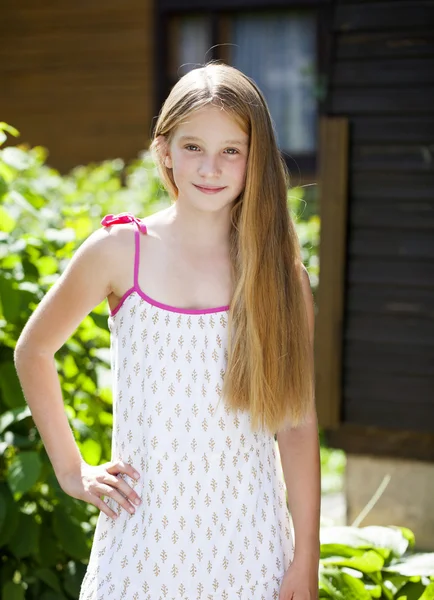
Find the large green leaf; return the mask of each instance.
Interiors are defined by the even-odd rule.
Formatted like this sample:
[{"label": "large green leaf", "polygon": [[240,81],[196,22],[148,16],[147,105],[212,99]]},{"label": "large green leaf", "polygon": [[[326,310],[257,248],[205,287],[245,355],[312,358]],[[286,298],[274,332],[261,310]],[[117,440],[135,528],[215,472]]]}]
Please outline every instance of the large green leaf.
[{"label": "large green leaf", "polygon": [[0,388],[3,400],[8,407],[13,409],[18,407],[25,406],[26,402],[22,390],[13,361],[8,361],[6,362],[0,363]]},{"label": "large green leaf", "polygon": [[4,317],[8,323],[13,323],[19,321],[20,311],[20,305],[21,301],[20,296],[20,292],[16,288],[13,281],[9,278],[6,278],[0,275],[0,291],[1,305]]},{"label": "large green leaf", "polygon": [[364,573],[373,573],[381,570],[383,566],[384,562],[383,558],[375,551],[369,550],[361,556],[355,556],[350,558],[334,557],[329,557],[322,560],[323,564],[326,566],[330,565],[343,567],[344,566],[350,568],[356,569]]},{"label": "large green leaf", "polygon": [[14,492],[24,493],[31,489],[38,480],[41,472],[42,464],[39,454],[33,451],[24,451],[16,455],[10,464],[7,473],[7,479],[10,489]]},{"label": "large green leaf", "polygon": [[14,423],[18,422],[28,417],[31,417],[31,413],[30,409],[28,405],[24,407],[19,407],[8,411],[0,415],[0,433],[2,433],[5,429],[9,427]]},{"label": "large green leaf", "polygon": [[18,171],[22,171],[30,168],[34,164],[34,160],[30,153],[26,152],[18,147],[12,146],[12,147],[3,148],[1,157],[4,163]]},{"label": "large green leaf", "polygon": [[46,568],[37,569],[34,573],[35,577],[36,577],[51,587],[54,591],[61,592],[61,587],[59,579],[57,574],[53,570]]},{"label": "large green leaf", "polygon": [[16,504],[9,488],[5,483],[0,483],[0,498],[6,514],[2,527],[0,529],[0,547],[7,544],[14,533],[17,526],[18,526],[19,512]]},{"label": "large green leaf", "polygon": [[[4,206],[0,206],[0,231],[4,231],[4,232],[8,233],[12,231],[16,225],[16,222],[11,215]],[[4,184],[3,186],[3,193],[4,191]],[[2,179],[3,183],[4,181],[3,177]]]},{"label": "large green leaf", "polygon": [[73,557],[79,560],[88,558],[89,550],[86,539],[86,534],[75,519],[68,515],[58,506],[54,509],[53,525],[54,531],[61,544],[65,551],[69,553]]},{"label": "large green leaf", "polygon": [[2,600],[25,600],[25,593],[24,589],[21,585],[13,583],[12,581],[8,581],[2,588]]},{"label": "large green leaf", "polygon": [[428,585],[424,593],[420,598],[419,600],[434,600],[434,583]]},{"label": "large green leaf", "polygon": [[18,525],[9,543],[9,547],[13,554],[19,559],[36,554],[39,546],[39,541],[40,525],[35,520],[33,516],[22,513],[20,513]]},{"label": "large green leaf", "polygon": [[37,557],[39,564],[45,567],[50,567],[54,566],[61,561],[62,557],[61,556],[60,545],[58,541],[54,536],[51,527],[50,529],[45,523],[42,527],[41,536],[43,542],[40,546],[38,557]]},{"label": "large green leaf", "polygon": [[404,596],[408,600],[419,600],[421,596],[426,588],[426,586],[420,582],[408,582],[399,590],[398,596],[400,597]]},{"label": "large green leaf", "polygon": [[90,438],[80,445],[80,450],[84,460],[89,464],[94,465],[98,465],[101,457],[102,449],[101,444],[94,440]]},{"label": "large green leaf", "polygon": [[[339,526],[337,527],[326,527],[322,529],[320,534],[321,538],[321,551],[328,554],[332,551],[333,547],[339,547],[346,546],[353,549],[362,550],[374,549],[386,559],[388,555],[401,556],[405,552],[409,545],[409,541],[400,529],[392,527],[372,526],[362,528]],[[341,552],[335,552],[336,555]]]},{"label": "large green leaf", "polygon": [[64,572],[64,586],[65,590],[68,594],[74,598],[78,598],[81,586],[85,573],[86,567],[87,566],[80,562],[74,562],[70,561],[67,565]]},{"label": "large green leaf", "polygon": [[390,565],[385,567],[384,570],[389,573],[396,573],[406,577],[417,576],[434,577],[434,553],[417,553],[419,554],[412,555],[395,562]]},{"label": "large green leaf", "polygon": [[334,584],[334,589],[339,591],[337,595],[335,590],[333,596],[338,600],[373,600],[369,592],[365,587],[363,582],[349,574],[341,571],[339,571],[330,577]]}]

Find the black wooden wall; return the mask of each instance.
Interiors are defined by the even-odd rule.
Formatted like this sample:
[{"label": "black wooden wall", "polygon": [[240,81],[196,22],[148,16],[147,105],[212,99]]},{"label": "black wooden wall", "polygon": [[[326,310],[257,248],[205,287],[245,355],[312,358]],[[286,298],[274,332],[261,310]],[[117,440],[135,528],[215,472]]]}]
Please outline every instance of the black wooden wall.
[{"label": "black wooden wall", "polygon": [[350,129],[347,260],[343,350],[342,423],[415,431],[434,431],[434,2],[419,0],[370,1],[335,2],[330,13],[331,43],[329,92],[325,106],[325,114],[348,116]]}]

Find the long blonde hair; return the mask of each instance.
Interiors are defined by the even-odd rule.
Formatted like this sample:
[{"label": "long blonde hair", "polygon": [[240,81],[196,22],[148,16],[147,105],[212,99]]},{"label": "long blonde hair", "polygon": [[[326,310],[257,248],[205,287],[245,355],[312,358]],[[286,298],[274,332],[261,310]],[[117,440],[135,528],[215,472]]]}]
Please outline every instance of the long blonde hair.
[{"label": "long blonde hair", "polygon": [[238,70],[225,64],[211,63],[185,74],[174,86],[162,107],[155,126],[151,146],[164,184],[172,198],[176,201],[177,191],[171,169],[165,166],[157,138],[162,135],[169,143],[177,125],[190,113],[207,105],[219,106],[228,112],[250,137],[245,188],[231,208],[230,252],[234,289],[229,313],[228,334],[228,359],[222,393],[228,406],[235,410],[250,411],[252,429],[266,428],[273,434],[288,426],[293,427],[302,424],[314,399],[313,372],[313,358],[310,345],[308,323],[302,287],[302,266],[298,237],[287,206],[288,172],[277,145],[270,115],[264,97],[254,82]]}]

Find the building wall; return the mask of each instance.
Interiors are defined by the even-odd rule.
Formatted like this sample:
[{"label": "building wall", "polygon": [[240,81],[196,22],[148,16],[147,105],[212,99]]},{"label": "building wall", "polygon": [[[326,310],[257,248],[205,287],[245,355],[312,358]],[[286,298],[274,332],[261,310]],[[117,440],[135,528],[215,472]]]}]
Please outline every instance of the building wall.
[{"label": "building wall", "polygon": [[341,422],[358,425],[434,432],[434,114],[434,5],[422,0],[335,2],[331,21],[332,47],[327,114],[347,117],[349,121],[349,174],[345,309],[343,329],[343,368]]},{"label": "building wall", "polygon": [[121,156],[127,160],[136,156],[138,151],[146,146],[149,139],[153,113],[154,82],[153,65],[153,0],[95,1],[73,3],[62,0],[54,3],[46,0],[16,2],[5,0],[2,4],[2,17],[0,21],[0,119],[17,127],[22,132],[18,142],[47,146],[50,152],[49,163],[63,172],[78,164]]}]

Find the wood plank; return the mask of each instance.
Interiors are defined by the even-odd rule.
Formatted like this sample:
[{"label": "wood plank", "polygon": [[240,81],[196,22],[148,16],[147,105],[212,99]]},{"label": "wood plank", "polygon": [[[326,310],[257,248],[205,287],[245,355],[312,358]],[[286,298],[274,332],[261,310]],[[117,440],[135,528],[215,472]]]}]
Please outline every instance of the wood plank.
[{"label": "wood plank", "polygon": [[353,148],[366,144],[387,144],[396,143],[417,144],[429,146],[432,142],[434,135],[434,114],[426,114],[422,115],[401,116],[375,115],[368,116],[358,115],[352,118],[351,123],[351,141]]},{"label": "wood plank", "polygon": [[380,259],[376,257],[353,257],[348,266],[347,273],[347,282],[351,284],[382,284],[413,287],[415,286],[428,289],[432,289],[434,285],[434,264],[430,261],[420,261],[408,260],[403,257]]},{"label": "wood plank", "polygon": [[[382,259],[389,257],[394,258],[402,258],[406,260],[419,260],[434,259],[434,236],[432,231],[404,230],[378,229],[365,229],[355,228],[351,233],[348,245],[348,254],[352,257],[370,257]],[[432,284],[434,287],[434,280]]]},{"label": "wood plank", "polygon": [[343,424],[338,430],[325,430],[325,437],[328,445],[333,448],[340,448],[351,454],[356,454],[419,460],[434,462],[434,434],[422,432],[413,432],[406,430],[394,430],[390,428],[366,427],[348,424]]},{"label": "wood plank", "polygon": [[396,0],[378,3],[366,2],[364,4],[338,5],[335,10],[334,30],[346,32],[350,31],[395,30],[423,29],[432,30],[434,22],[434,3],[430,0],[411,0],[396,2]]},{"label": "wood plank", "polygon": [[434,162],[434,145],[430,144],[423,145],[399,144],[354,144],[351,159],[351,168],[360,171],[364,170],[377,171],[410,171],[415,172],[428,171],[432,171],[432,166]]},{"label": "wood plank", "polygon": [[432,424],[434,420],[434,412],[432,406],[426,403],[416,402],[410,402],[414,396],[409,396],[399,404],[390,405],[382,404],[378,401],[384,396],[384,388],[378,397],[370,399],[368,396],[361,394],[351,398],[346,397],[343,418],[343,422],[361,426],[373,426],[381,428],[393,428],[400,431],[404,428],[411,431],[416,431],[432,433]]},{"label": "wood plank", "polygon": [[348,87],[378,86],[393,85],[402,85],[406,84],[423,86],[434,83],[434,57],[422,58],[379,59],[378,56],[370,59],[365,59],[338,61],[335,63],[331,82],[333,86]]},{"label": "wood plank", "polygon": [[[347,311],[353,313],[369,315],[374,315],[378,317],[387,315],[399,317],[402,316],[411,316],[429,319],[431,318],[434,304],[434,288],[428,289],[413,287],[408,288],[384,285],[378,285],[374,286],[362,283],[360,284],[353,284],[347,287],[346,299]],[[401,352],[400,348],[392,347],[395,353]]]},{"label": "wood plank", "polygon": [[343,33],[336,34],[335,39],[335,59],[338,63],[343,60],[362,58],[360,59],[377,58],[391,58],[400,59],[410,57],[430,57],[434,56],[434,35],[432,31],[383,31],[356,33],[352,32],[347,34]]},{"label": "wood plank", "polygon": [[433,352],[427,353],[425,345],[415,345],[403,347],[392,343],[387,343],[383,342],[374,344],[370,341],[360,340],[350,340],[345,342],[345,370],[352,372],[369,373],[376,376],[381,377],[383,373],[388,375],[405,374],[409,376],[415,376],[431,378],[434,371],[434,356]]},{"label": "wood plank", "polygon": [[131,0],[128,0],[128,5],[113,2],[105,4],[103,8],[99,5],[90,6],[86,4],[60,3],[53,3],[42,8],[34,4],[30,7],[24,9],[16,5],[8,10],[2,10],[1,33],[14,30],[21,36],[33,33],[44,34],[57,29],[77,31],[82,33],[101,30],[110,31],[115,35],[118,31],[128,27],[137,28],[140,23],[147,26],[145,5],[130,4]]},{"label": "wood plank", "polygon": [[429,201],[433,200],[434,178],[434,172],[419,172],[416,177],[412,172],[374,172],[353,170],[350,182],[351,196],[354,201],[361,201],[367,199],[394,203],[398,200],[403,200],[407,202],[415,201],[417,203],[427,200]]},{"label": "wood plank", "polygon": [[320,121],[320,144],[319,157],[320,173],[319,198],[322,229],[320,252],[321,275],[317,293],[318,313],[316,320],[315,349],[316,381],[316,394],[320,427],[335,427],[340,423],[342,326],[344,287],[347,206],[348,140],[348,121],[343,118],[330,118],[322,117]]},{"label": "wood plank", "polygon": [[273,0],[271,4],[265,0],[159,0],[157,6],[162,13],[176,12],[189,12],[193,10],[203,11],[214,10],[249,10],[258,9],[265,10],[282,8],[287,9],[291,8],[296,9],[311,7],[315,8],[320,5],[325,5],[329,4],[330,0]]},{"label": "wood plank", "polygon": [[[357,340],[374,343],[393,343],[408,347],[413,344],[426,347],[428,353],[433,352],[434,348],[434,321],[431,317],[426,318],[410,315],[394,315],[388,314],[382,315],[350,312],[346,312],[346,325],[344,334],[345,340]],[[431,288],[431,290],[434,286],[434,282]]]},{"label": "wood plank", "polygon": [[330,90],[331,98],[330,102],[332,114],[338,114],[354,115],[361,114],[389,114],[410,115],[422,112],[433,115],[434,109],[434,86],[427,85],[419,88],[400,87],[396,86],[392,87],[350,88],[335,87]]},{"label": "wood plank", "polygon": [[[349,400],[345,404],[345,410],[351,405],[351,412],[367,416],[367,412],[375,411],[376,406],[389,411],[401,410],[411,406],[414,410],[416,406],[427,412],[431,410],[432,420],[429,424],[432,429],[434,422],[434,405],[432,394],[434,387],[434,377],[409,376],[404,373],[400,375],[395,373],[389,374],[383,373],[381,377],[375,374],[345,369],[344,397]],[[360,402],[360,407],[355,406],[358,398]],[[375,426],[375,420],[370,423]]]},{"label": "wood plank", "polygon": [[389,229],[407,230],[412,229],[419,231],[427,230],[432,232],[434,229],[434,200],[417,201],[413,200],[397,200],[394,202],[385,202],[379,199],[368,200],[352,199],[349,214],[349,223],[352,228]]}]

